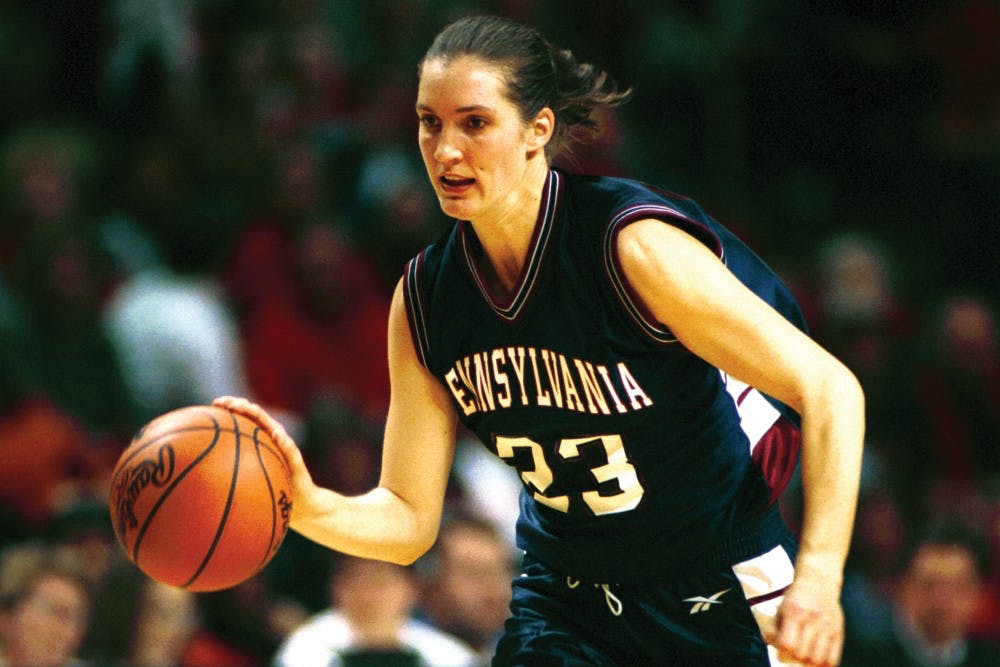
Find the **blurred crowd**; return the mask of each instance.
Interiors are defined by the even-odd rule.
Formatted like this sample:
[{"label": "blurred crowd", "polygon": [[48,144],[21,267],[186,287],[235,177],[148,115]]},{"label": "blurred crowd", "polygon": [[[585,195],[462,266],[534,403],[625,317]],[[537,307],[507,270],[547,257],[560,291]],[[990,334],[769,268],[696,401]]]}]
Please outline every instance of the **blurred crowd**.
[{"label": "blurred crowd", "polygon": [[[259,576],[231,590],[197,595],[155,584],[138,573],[115,543],[106,508],[110,470],[135,431],[155,415],[225,394],[247,395],[273,411],[296,437],[318,482],[346,493],[363,492],[377,480],[382,416],[387,405],[386,328],[389,298],[405,261],[447,229],[418,160],[413,106],[417,62],[440,26],[466,12],[494,12],[535,24],[556,43],[604,66],[635,93],[630,103],[603,121],[601,139],[560,162],[565,169],[636,177],[691,196],[766,258],[797,292],[815,336],[860,376],[868,399],[868,430],[861,500],[844,593],[852,665],[895,641],[919,665],[919,655],[976,656],[962,641],[1000,641],[1000,262],[1000,6],[990,0],[876,3],[556,0],[542,3],[513,0],[28,0],[0,3],[0,552],[0,664],[191,665],[329,664],[478,665],[501,628],[516,560],[513,538],[517,479],[466,437],[459,443],[441,539],[433,552],[409,569],[339,557],[292,534]],[[795,527],[801,491],[795,483],[782,503]]]}]

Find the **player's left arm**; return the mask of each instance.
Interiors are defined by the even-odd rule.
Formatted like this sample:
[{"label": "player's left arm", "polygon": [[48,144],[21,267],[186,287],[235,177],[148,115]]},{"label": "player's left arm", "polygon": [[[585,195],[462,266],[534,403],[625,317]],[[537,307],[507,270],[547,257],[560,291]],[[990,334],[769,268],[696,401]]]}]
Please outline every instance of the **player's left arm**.
[{"label": "player's left arm", "polygon": [[833,665],[839,662],[843,639],[843,616],[839,601],[845,560],[849,549],[857,499],[864,431],[864,397],[856,377],[841,363],[741,283],[708,248],[681,229],[657,220],[640,220],[620,231],[616,245],[620,264],[631,287],[651,315],[672,332],[682,344],[714,366],[793,407],[802,417],[802,470],[804,489],[804,517],[795,580],[785,595],[776,636],[767,638],[781,650],[808,664]]}]

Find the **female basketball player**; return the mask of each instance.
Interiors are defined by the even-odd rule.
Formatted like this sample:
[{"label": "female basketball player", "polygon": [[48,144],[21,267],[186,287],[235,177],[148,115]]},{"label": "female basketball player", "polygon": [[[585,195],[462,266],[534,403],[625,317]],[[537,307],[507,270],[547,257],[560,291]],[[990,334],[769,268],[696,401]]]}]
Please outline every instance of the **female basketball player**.
[{"label": "female basketball player", "polygon": [[[459,419],[524,479],[517,543],[525,552],[522,575],[513,583],[512,614],[494,660],[499,665],[717,665],[836,664],[844,631],[839,596],[855,507],[863,434],[863,395],[852,374],[802,332],[800,312],[777,277],[743,244],[689,200],[629,180],[576,176],[550,167],[550,161],[577,133],[592,127],[591,112],[623,98],[604,73],[551,46],[534,30],[502,19],[478,17],[457,21],[439,34],[421,63],[417,102],[420,150],[441,208],[457,221],[442,239],[411,260],[392,300],[389,353],[392,388],[379,487],[362,496],[345,497],[314,485],[294,444],[272,417],[244,399],[222,398],[218,403],[259,420],[281,444],[292,465],[295,491],[292,527],[315,541],[350,554],[409,564],[431,546],[437,533]],[[788,534],[774,502],[797,461],[800,431],[805,504],[800,547]]]}]

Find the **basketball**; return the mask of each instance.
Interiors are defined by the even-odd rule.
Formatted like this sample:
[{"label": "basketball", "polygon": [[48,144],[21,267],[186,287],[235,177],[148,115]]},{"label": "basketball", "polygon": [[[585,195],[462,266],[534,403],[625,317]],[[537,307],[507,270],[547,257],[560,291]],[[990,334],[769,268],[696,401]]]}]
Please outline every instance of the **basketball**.
[{"label": "basketball", "polygon": [[166,584],[198,592],[226,589],[242,582],[260,571],[273,558],[287,531],[291,508],[290,476],[283,454],[257,423],[217,406],[192,406],[171,411],[150,421],[136,434],[113,469],[109,506],[116,537],[133,563],[149,577]]}]

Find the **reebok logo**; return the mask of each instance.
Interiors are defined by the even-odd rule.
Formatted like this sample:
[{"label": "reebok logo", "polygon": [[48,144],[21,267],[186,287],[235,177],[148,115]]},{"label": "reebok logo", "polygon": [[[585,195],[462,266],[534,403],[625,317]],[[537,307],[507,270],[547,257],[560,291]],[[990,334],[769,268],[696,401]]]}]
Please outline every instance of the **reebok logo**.
[{"label": "reebok logo", "polygon": [[715,593],[707,597],[703,596],[697,596],[685,599],[684,602],[689,602],[694,603],[689,613],[693,615],[697,613],[708,611],[712,605],[717,605],[722,603],[720,599],[723,595],[732,589],[726,589]]}]

